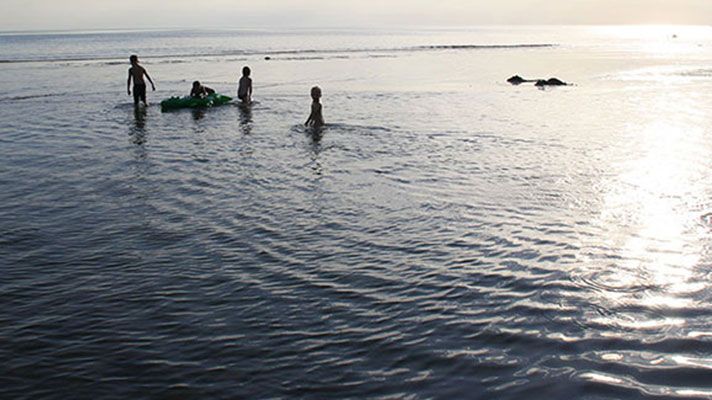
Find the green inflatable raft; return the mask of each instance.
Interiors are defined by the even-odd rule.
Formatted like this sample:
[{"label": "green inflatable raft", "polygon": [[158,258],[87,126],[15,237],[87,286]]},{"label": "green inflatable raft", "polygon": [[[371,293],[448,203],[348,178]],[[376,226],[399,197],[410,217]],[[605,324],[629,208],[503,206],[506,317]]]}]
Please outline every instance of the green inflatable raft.
[{"label": "green inflatable raft", "polygon": [[182,97],[172,97],[164,100],[160,103],[162,111],[167,111],[188,108],[204,108],[224,105],[232,101],[233,98],[216,93],[202,98],[197,98],[188,96]]}]

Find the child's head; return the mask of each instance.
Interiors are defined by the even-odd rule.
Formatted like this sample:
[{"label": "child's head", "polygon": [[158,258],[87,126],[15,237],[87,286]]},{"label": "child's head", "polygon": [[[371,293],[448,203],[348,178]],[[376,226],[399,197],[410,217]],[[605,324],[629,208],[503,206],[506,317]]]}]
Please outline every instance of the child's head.
[{"label": "child's head", "polygon": [[138,62],[138,56],[136,55],[131,55],[129,59],[131,64],[137,64]]},{"label": "child's head", "polygon": [[194,89],[196,89],[200,88],[201,85],[199,81],[194,81],[192,86],[193,86]]},{"label": "child's head", "polygon": [[321,90],[318,86],[314,86],[311,90],[311,95],[312,99],[316,101],[320,99],[322,95],[322,91]]},{"label": "child's head", "polygon": [[247,66],[245,66],[244,68],[243,66],[242,72],[243,76],[248,77],[249,77],[251,73],[251,69]]}]

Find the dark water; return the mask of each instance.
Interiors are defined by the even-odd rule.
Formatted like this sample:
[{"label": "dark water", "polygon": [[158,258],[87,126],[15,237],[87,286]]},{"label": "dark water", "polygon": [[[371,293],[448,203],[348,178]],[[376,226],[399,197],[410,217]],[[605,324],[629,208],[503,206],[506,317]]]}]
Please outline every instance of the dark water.
[{"label": "dark water", "polygon": [[[253,66],[257,104],[248,110],[236,106],[162,114],[157,106],[135,112],[124,92],[125,66],[93,61],[13,63],[0,67],[0,226],[0,396],[7,399],[466,398],[496,399],[712,398],[711,214],[710,103],[709,47],[697,35],[677,46],[646,31],[633,38],[574,29],[516,37],[516,30],[384,36],[376,47],[372,34],[308,40],[304,49],[323,48],[385,48],[385,56],[264,61],[256,52],[239,61],[214,55],[234,47],[205,50],[212,58],[146,65],[160,86],[151,101],[188,90],[196,77],[231,95],[236,73],[245,62]],[[559,75],[577,86],[545,91],[500,83],[512,74]],[[300,127],[309,108],[308,90],[313,83],[323,86],[327,127],[318,133]],[[557,43],[545,48],[453,48],[443,51],[406,51],[402,48],[466,44]],[[255,49],[294,48],[303,34],[263,35],[244,46]],[[171,43],[194,38],[186,47],[227,40],[226,33],[164,33]],[[85,36],[52,38],[73,49]],[[136,45],[148,52],[156,39],[153,33]],[[9,44],[19,59],[36,50]]]}]

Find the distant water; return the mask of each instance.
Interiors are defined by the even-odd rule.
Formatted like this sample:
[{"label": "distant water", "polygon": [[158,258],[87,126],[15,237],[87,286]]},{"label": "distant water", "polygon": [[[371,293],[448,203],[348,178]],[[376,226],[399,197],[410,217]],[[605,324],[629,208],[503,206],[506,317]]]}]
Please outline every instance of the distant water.
[{"label": "distant water", "polygon": [[[485,399],[712,398],[712,28],[678,27],[501,28],[371,31],[248,31],[12,33],[0,35],[0,395],[8,399],[460,398]],[[160,113],[159,99],[187,93],[196,78],[225,94],[234,94],[242,65],[252,66],[257,103],[250,109],[235,107]],[[125,91],[128,55],[136,52],[158,84],[148,109],[135,112]],[[309,109],[309,87],[321,85],[327,128],[318,133],[301,128]],[[544,90],[504,82],[514,73],[531,78],[559,77],[575,85]]]}]

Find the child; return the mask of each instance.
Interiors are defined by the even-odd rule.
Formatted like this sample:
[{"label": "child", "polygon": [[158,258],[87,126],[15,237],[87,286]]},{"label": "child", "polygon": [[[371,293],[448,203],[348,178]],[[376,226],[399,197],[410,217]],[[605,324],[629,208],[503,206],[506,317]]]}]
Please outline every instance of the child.
[{"label": "child", "polygon": [[316,86],[311,89],[311,95],[313,102],[311,108],[311,113],[305,123],[305,126],[311,126],[317,128],[321,127],[325,124],[324,119],[322,113],[322,106],[320,102],[320,99],[322,95],[321,89],[317,86]]},{"label": "child", "polygon": [[216,92],[212,89],[208,87],[202,85],[199,81],[195,81],[192,86],[192,90],[191,91],[190,96],[196,98],[202,98],[215,93]]},{"label": "child", "polygon": [[133,89],[134,105],[136,108],[138,105],[140,99],[145,106],[149,106],[146,100],[146,85],[144,80],[144,76],[148,79],[151,84],[153,92],[156,90],[154,83],[145,69],[139,63],[138,57],[135,55],[131,55],[130,58],[131,67],[128,72],[127,90],[129,97],[132,93],[130,88],[132,80],[134,85]]},{"label": "child", "polygon": [[251,71],[249,67],[245,66],[242,71],[243,75],[239,81],[237,96],[241,100],[243,104],[251,104],[252,88],[252,81],[250,77]]}]

